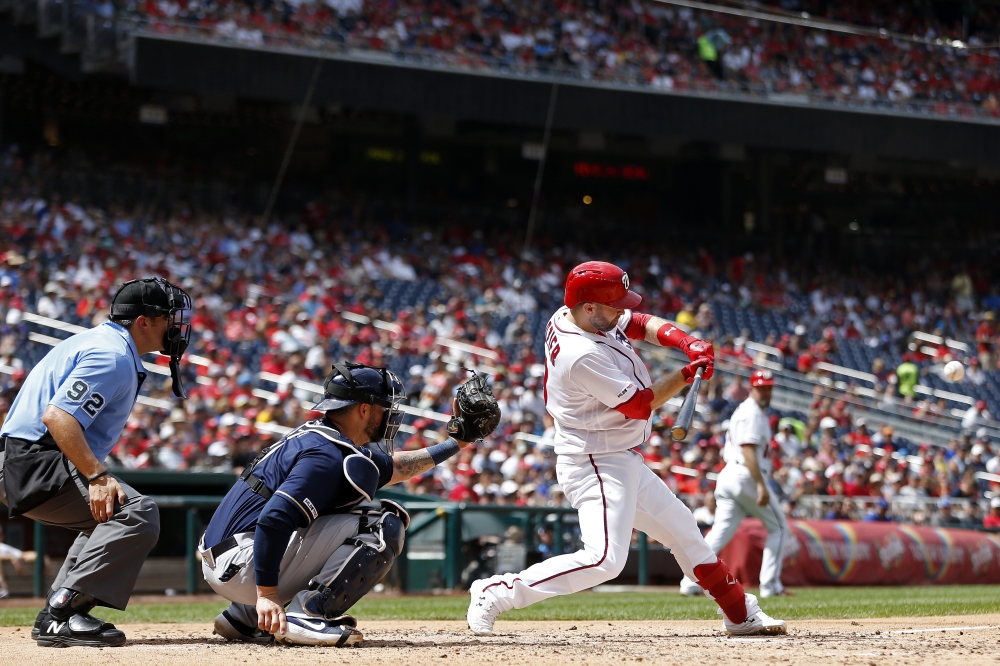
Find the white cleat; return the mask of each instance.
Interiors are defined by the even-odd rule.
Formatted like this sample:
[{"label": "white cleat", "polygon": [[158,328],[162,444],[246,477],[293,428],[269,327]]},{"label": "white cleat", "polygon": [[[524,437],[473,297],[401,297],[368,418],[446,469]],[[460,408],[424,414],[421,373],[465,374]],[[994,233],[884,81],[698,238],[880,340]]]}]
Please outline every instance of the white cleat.
[{"label": "white cleat", "polygon": [[[728,635],[733,636],[780,635],[787,635],[787,623],[782,620],[772,618],[761,610],[755,596],[751,594],[746,594],[746,604],[748,615],[746,620],[739,624],[731,623],[724,615],[724,629]],[[722,613],[721,608],[718,613]]]},{"label": "white cleat", "polygon": [[471,600],[467,615],[468,628],[476,635],[487,636],[493,635],[493,628],[496,620],[501,612],[492,595],[484,590],[486,584],[485,580],[474,581],[470,588]]},{"label": "white cleat", "polygon": [[350,616],[341,616],[336,623],[327,621],[321,618],[297,614],[287,614],[287,634],[275,636],[275,641],[287,644],[337,647],[359,645],[363,640],[363,634],[355,629],[356,621]]}]

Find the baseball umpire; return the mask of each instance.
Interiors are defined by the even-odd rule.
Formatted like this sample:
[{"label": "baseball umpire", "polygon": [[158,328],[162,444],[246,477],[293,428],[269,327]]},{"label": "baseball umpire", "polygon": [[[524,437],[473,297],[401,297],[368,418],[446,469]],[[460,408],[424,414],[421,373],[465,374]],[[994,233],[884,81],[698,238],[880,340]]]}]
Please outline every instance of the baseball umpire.
[{"label": "baseball umpire", "polygon": [[108,473],[102,464],[122,432],[146,375],[140,356],[155,351],[169,353],[174,394],[183,397],[179,363],[188,343],[191,328],[184,318],[192,303],[186,291],[160,278],[129,281],[120,287],[113,299],[109,321],[60,343],[30,372],[0,431],[0,499],[7,505],[10,516],[24,515],[38,522],[78,532],[31,633],[41,647],[124,645],[125,633],[88,613],[98,605],[125,609],[142,564],[159,537],[159,513],[154,503]]},{"label": "baseball umpire", "polygon": [[481,374],[460,387],[448,428],[450,439],[422,450],[393,453],[392,443],[402,421],[401,402],[406,398],[403,385],[390,370],[340,361],[324,382],[324,399],[313,409],[325,413],[323,418],[304,423],[263,452],[243,473],[213,516],[201,543],[204,577],[217,593],[233,602],[215,621],[215,633],[229,640],[258,643],[279,642],[304,645],[342,646],[359,644],[363,638],[348,610],[383,578],[402,549],[409,516],[401,506],[387,500],[373,501],[377,489],[420,475],[491,432],[499,425],[500,408]]}]

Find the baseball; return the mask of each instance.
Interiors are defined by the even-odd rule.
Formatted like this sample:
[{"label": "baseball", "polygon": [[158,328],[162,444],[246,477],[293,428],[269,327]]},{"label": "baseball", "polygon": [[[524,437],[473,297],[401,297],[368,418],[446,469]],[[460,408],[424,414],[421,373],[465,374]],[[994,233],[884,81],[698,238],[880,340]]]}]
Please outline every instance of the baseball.
[{"label": "baseball", "polygon": [[953,382],[959,381],[964,377],[965,369],[962,363],[956,360],[954,360],[949,362],[944,366],[943,375],[948,381]]}]

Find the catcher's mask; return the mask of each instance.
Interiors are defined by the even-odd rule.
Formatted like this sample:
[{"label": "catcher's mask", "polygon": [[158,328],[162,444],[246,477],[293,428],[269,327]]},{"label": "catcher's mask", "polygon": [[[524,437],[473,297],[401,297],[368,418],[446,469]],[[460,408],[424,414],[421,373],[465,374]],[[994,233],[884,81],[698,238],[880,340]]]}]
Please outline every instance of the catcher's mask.
[{"label": "catcher's mask", "polygon": [[181,288],[161,278],[150,278],[127,281],[117,290],[112,300],[111,313],[113,317],[133,319],[139,316],[153,317],[168,316],[169,324],[164,336],[162,352],[170,356],[170,369],[173,394],[182,399],[186,397],[180,374],[180,361],[189,343],[192,325],[185,318],[185,313],[193,308],[190,296]]},{"label": "catcher's mask", "polygon": [[313,410],[325,412],[360,403],[366,403],[384,407],[385,411],[375,440],[380,449],[388,455],[393,454],[394,440],[402,422],[403,414],[400,407],[405,397],[405,388],[397,376],[386,368],[380,368],[344,361],[333,364],[333,371],[324,382],[324,399],[315,406]]}]

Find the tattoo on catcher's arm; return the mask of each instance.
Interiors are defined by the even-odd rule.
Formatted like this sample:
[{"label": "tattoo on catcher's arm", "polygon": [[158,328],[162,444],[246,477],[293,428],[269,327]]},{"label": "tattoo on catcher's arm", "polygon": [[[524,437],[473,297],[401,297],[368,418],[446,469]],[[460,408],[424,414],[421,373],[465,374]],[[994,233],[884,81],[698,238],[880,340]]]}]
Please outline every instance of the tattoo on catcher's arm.
[{"label": "tattoo on catcher's arm", "polygon": [[435,462],[426,450],[424,450],[398,452],[393,455],[393,475],[389,483],[390,485],[402,482],[419,475],[429,470],[435,466]]}]

